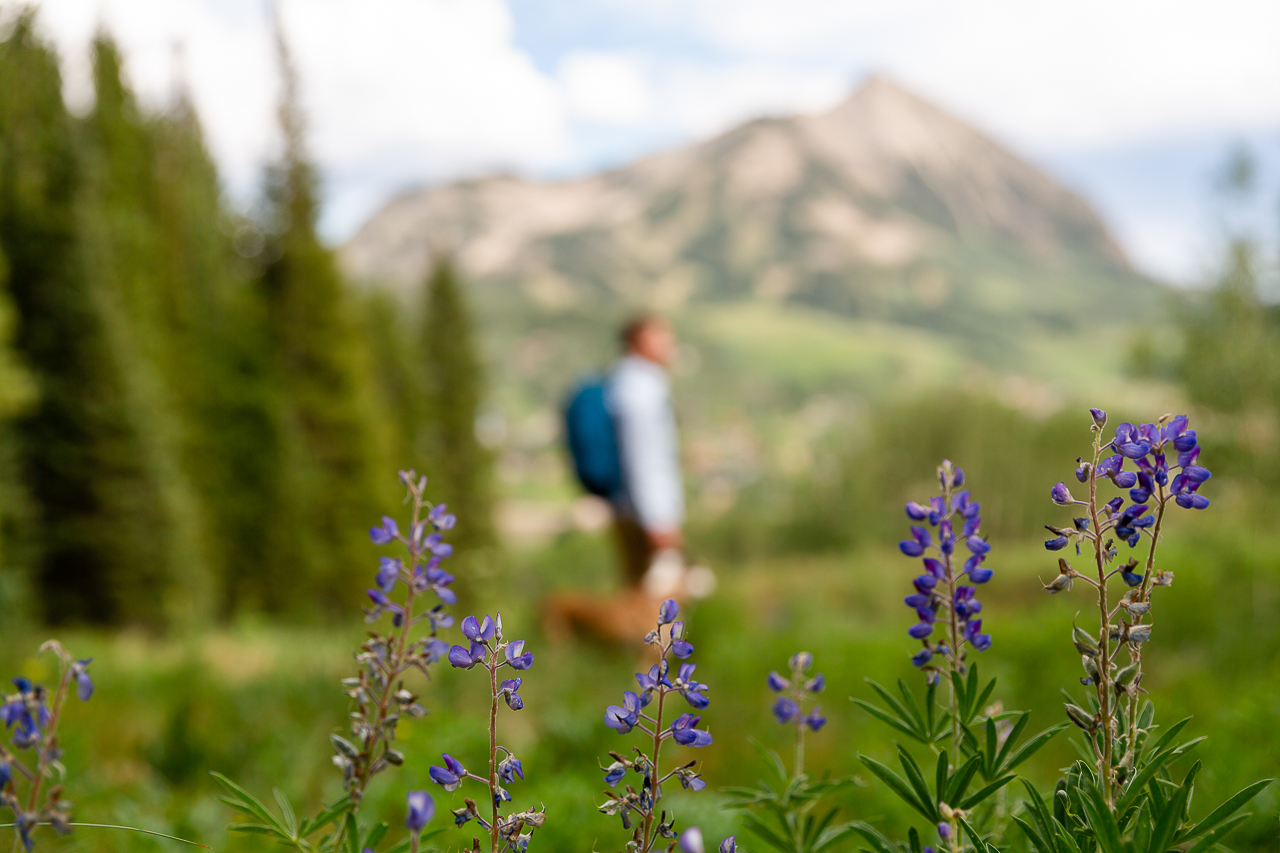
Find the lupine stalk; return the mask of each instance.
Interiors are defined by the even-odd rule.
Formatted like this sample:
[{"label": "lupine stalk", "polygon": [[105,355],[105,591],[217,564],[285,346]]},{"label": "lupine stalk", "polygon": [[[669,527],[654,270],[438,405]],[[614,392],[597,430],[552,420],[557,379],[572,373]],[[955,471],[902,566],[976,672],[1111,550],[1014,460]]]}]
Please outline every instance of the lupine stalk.
[{"label": "lupine stalk", "polygon": [[[1093,454],[1090,462],[1080,462],[1076,479],[1089,485],[1088,501],[1074,499],[1063,482],[1051,489],[1051,500],[1060,506],[1086,506],[1089,517],[1074,519],[1072,528],[1045,526],[1056,536],[1044,543],[1048,550],[1059,551],[1075,540],[1077,554],[1082,540],[1090,544],[1096,577],[1083,576],[1060,558],[1058,577],[1044,588],[1052,594],[1070,589],[1073,580],[1079,577],[1095,588],[1100,622],[1097,637],[1075,626],[1072,636],[1086,671],[1083,683],[1094,686],[1099,710],[1095,715],[1073,704],[1066,705],[1070,720],[1091,735],[1102,790],[1108,803],[1114,808],[1118,789],[1133,766],[1138,729],[1138,699],[1141,676],[1141,647],[1150,636],[1151,627],[1146,622],[1153,587],[1170,585],[1173,574],[1155,571],[1155,557],[1167,506],[1171,501],[1187,509],[1205,509],[1210,502],[1197,491],[1212,473],[1197,464],[1199,451],[1195,430],[1189,430],[1186,416],[1163,415],[1155,424],[1121,424],[1109,442],[1102,435],[1108,418],[1102,410],[1092,408]],[[1135,548],[1145,534],[1150,540],[1142,575],[1137,573],[1138,559],[1109,569],[1118,554],[1118,541]],[[1098,493],[1099,481],[1105,478],[1128,493],[1132,503],[1127,509],[1121,496],[1102,503]],[[1116,749],[1120,742],[1117,727],[1122,695],[1128,698],[1124,753],[1117,762]],[[1129,590],[1112,606],[1108,584],[1118,574]],[[1129,665],[1117,670],[1116,655],[1121,644],[1128,649]],[[1170,447],[1178,453],[1176,464],[1170,465],[1165,453]],[[1125,461],[1134,461],[1137,472],[1125,470]]]},{"label": "lupine stalk", "polygon": [[[681,694],[694,710],[703,710],[710,704],[705,694],[708,687],[693,680],[695,664],[680,664],[675,680],[671,679],[669,655],[684,661],[695,649],[684,637],[684,622],[675,621],[679,609],[675,600],[667,600],[660,606],[656,628],[645,636],[645,642],[659,651],[659,661],[648,672],[635,674],[641,693],[625,691],[623,706],[608,706],[605,716],[606,725],[624,735],[637,728],[650,737],[650,753],[634,748],[635,758],[626,758],[616,752],[609,753],[614,760],[606,770],[605,780],[612,788],[631,770],[642,777],[641,790],[637,792],[630,784],[622,797],[606,790],[608,801],[598,808],[602,813],[620,816],[624,829],[632,829],[631,817],[633,813],[640,819],[627,850],[637,853],[651,853],[662,838],[675,840],[674,817],[667,821],[666,811],[658,812],[663,784],[675,776],[686,789],[700,791],[706,786],[693,768],[696,762],[676,766],[664,775],[660,772],[662,746],[668,738],[684,746],[703,747],[713,742],[710,733],[696,728],[701,717],[686,713],[679,715],[667,728],[665,724],[666,700],[670,694]],[[657,704],[651,717],[645,710],[653,701],[656,695]]]},{"label": "lupine stalk", "polygon": [[[490,688],[488,767],[487,777],[471,773],[455,758],[443,754],[444,765],[430,767],[431,779],[448,791],[456,790],[464,780],[469,779],[483,783],[488,790],[490,819],[481,818],[479,807],[472,799],[465,799],[463,809],[454,810],[455,824],[460,827],[473,818],[489,833],[491,853],[526,850],[533,831],[542,826],[545,820],[545,810],[529,810],[502,817],[500,805],[513,799],[501,784],[525,779],[522,764],[510,750],[497,743],[498,702],[501,698],[512,710],[521,710],[524,706],[518,691],[522,683],[521,677],[499,681],[498,672],[503,666],[518,671],[527,671],[534,662],[534,653],[524,650],[524,640],[504,641],[501,613],[495,619],[485,614],[482,620],[470,615],[462,621],[461,630],[470,646],[455,645],[449,650],[448,659],[455,668],[469,670],[479,665],[487,672]],[[479,849],[477,839],[472,849]],[[506,756],[499,760],[500,751]]]},{"label": "lupine stalk", "polygon": [[780,725],[793,725],[795,732],[794,778],[804,777],[805,733],[807,729],[817,732],[828,721],[822,716],[820,707],[815,704],[806,715],[804,704],[814,695],[823,691],[825,687],[825,677],[820,673],[810,677],[806,674],[814,662],[810,652],[798,652],[789,659],[790,677],[785,678],[775,671],[770,672],[767,681],[769,688],[780,695],[771,709]]},{"label": "lupine stalk", "polygon": [[[36,749],[34,770],[22,762],[6,747],[0,745],[0,806],[6,806],[14,812],[15,835],[12,849],[16,852],[23,847],[29,851],[33,843],[31,829],[46,822],[61,836],[72,831],[67,803],[61,799],[61,786],[55,786],[42,801],[44,781],[51,776],[62,755],[58,742],[58,731],[73,680],[81,702],[92,697],[94,687],[86,669],[92,659],[76,660],[55,640],[49,640],[40,647],[39,652],[53,651],[59,662],[59,680],[51,707],[47,702],[47,694],[44,688],[20,677],[12,680],[19,692],[5,698],[0,707],[0,717],[8,730],[16,727],[12,741],[17,750]],[[29,788],[24,808],[13,781],[14,770],[27,781]]]},{"label": "lupine stalk", "polygon": [[[355,658],[364,666],[358,676],[343,680],[349,697],[357,702],[352,725],[355,744],[337,735],[330,736],[335,749],[334,763],[343,771],[345,788],[353,803],[358,807],[372,778],[387,767],[403,763],[403,755],[392,746],[400,716],[421,717],[425,712],[414,694],[404,687],[402,676],[413,669],[428,675],[429,666],[443,656],[449,646],[437,637],[438,629],[453,625],[453,618],[443,612],[443,605],[456,603],[456,595],[448,588],[454,578],[439,567],[452,553],[452,547],[443,541],[443,534],[454,527],[456,520],[443,504],[433,505],[424,497],[426,478],[404,470],[399,475],[407,490],[406,500],[413,505],[408,532],[403,534],[394,518],[384,517],[381,525],[370,530],[370,540],[376,545],[398,544],[406,549],[408,561],[382,556],[374,587],[367,592],[374,605],[366,610],[366,621],[373,622],[390,613],[393,627],[387,634],[372,633]],[[346,829],[345,822],[338,827],[335,849],[340,849]],[[418,613],[428,592],[434,592],[434,605]],[[429,629],[426,637],[414,637],[413,629],[424,623]],[[392,597],[403,584],[403,604]]]}]

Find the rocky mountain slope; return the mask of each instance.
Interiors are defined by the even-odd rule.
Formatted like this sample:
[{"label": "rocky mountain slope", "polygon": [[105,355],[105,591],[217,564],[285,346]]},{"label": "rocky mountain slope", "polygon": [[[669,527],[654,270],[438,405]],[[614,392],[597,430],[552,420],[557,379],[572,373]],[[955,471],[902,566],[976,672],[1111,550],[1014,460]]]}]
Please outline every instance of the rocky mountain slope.
[{"label": "rocky mountain slope", "polygon": [[353,276],[408,290],[419,284],[433,252],[451,251],[483,291],[497,286],[507,299],[517,291],[544,309],[579,309],[615,303],[671,309],[691,300],[759,297],[917,325],[986,320],[1014,313],[1055,323],[1071,321],[1062,302],[1085,294],[1129,303],[1133,290],[1148,292],[1087,202],[979,132],[884,78],[874,78],[827,114],[753,121],[708,141],[652,157],[610,172],[574,181],[546,183],[496,176],[414,191],[393,200],[369,220],[342,249],[342,261]]}]

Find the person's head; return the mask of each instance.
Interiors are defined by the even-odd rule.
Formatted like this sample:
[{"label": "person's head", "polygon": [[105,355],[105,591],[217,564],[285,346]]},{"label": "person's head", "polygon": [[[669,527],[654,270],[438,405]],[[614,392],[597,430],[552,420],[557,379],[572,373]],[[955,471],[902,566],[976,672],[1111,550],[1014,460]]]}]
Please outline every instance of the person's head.
[{"label": "person's head", "polygon": [[656,315],[649,314],[636,317],[626,323],[622,330],[622,341],[626,351],[630,354],[639,356],[663,366],[669,366],[675,356],[676,342],[674,331],[666,320]]}]

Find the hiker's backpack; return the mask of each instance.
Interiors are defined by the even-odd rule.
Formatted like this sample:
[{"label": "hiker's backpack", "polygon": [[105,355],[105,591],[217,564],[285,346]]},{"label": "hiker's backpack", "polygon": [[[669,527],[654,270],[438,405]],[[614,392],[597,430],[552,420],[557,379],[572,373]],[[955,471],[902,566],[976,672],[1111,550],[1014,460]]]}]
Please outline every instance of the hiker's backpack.
[{"label": "hiker's backpack", "polygon": [[608,499],[616,498],[622,487],[622,467],[614,421],[608,409],[606,399],[607,379],[595,374],[582,379],[570,394],[564,409],[567,442],[577,478],[589,493]]}]

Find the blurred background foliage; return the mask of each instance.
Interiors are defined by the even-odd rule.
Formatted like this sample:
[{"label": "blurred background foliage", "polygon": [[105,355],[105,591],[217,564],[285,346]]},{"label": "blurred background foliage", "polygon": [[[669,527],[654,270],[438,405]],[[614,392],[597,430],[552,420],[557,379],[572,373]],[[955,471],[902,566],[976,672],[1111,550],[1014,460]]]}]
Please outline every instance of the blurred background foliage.
[{"label": "blurred background foliage", "polygon": [[[80,116],[65,107],[57,58],[23,15],[5,25],[0,55],[0,670],[47,677],[33,650],[46,627],[94,664],[100,688],[90,707],[73,709],[65,745],[80,818],[172,831],[224,849],[255,849],[252,839],[227,840],[209,769],[231,774],[259,793],[276,784],[297,798],[333,797],[341,786],[328,763],[327,735],[345,723],[339,684],[362,633],[357,610],[374,561],[363,530],[399,504],[394,469],[413,466],[431,475],[433,495],[457,510],[463,609],[499,609],[540,655],[510,726],[530,778],[517,797],[550,805],[543,850],[605,849],[623,836],[593,810],[601,786],[594,762],[622,743],[600,724],[604,705],[630,684],[634,653],[549,644],[538,637],[538,602],[557,589],[610,590],[614,573],[610,540],[576,497],[558,450],[554,405],[576,373],[613,357],[612,323],[629,307],[550,310],[469,291],[457,268],[441,258],[410,299],[350,284],[316,230],[320,182],[307,156],[297,81],[281,43],[283,154],[268,170],[261,204],[248,215],[228,207],[191,104],[181,97],[161,112],[141,108],[121,76],[119,53],[105,35],[94,43],[94,107]],[[1084,405],[1105,406],[1115,422],[1189,409],[1214,475],[1210,512],[1180,516],[1164,555],[1178,582],[1161,600],[1148,680],[1164,721],[1195,713],[1212,801],[1271,771],[1280,752],[1280,544],[1273,535],[1280,468],[1280,311],[1271,298],[1277,260],[1252,236],[1228,233],[1210,288],[1181,294],[1143,281],[1118,320],[1108,304],[1055,304],[1070,332],[1011,355],[1010,332],[970,317],[962,335],[931,314],[918,334],[802,305],[726,301],[687,305],[674,319],[685,343],[675,381],[690,461],[691,548],[720,572],[720,592],[690,613],[701,676],[712,688],[706,794],[674,797],[682,823],[700,823],[712,838],[735,830],[716,787],[752,781],[760,771],[746,738],[778,747],[763,678],[800,647],[811,650],[828,679],[829,728],[814,738],[813,769],[848,773],[858,751],[888,756],[890,734],[845,701],[868,693],[861,679],[911,678],[902,595],[911,573],[896,552],[903,501],[932,495],[935,464],[946,456],[965,468],[996,550],[985,615],[997,643],[982,660],[1008,706],[1033,708],[1040,727],[1057,720],[1060,688],[1077,682],[1076,658],[1065,638],[1075,607],[1040,593],[1054,563],[1039,547],[1040,525],[1062,521],[1046,494],[1089,446]],[[426,786],[426,765],[439,753],[478,754],[475,685],[444,671],[424,690],[431,716],[405,729],[406,768],[372,792],[373,812],[399,822],[404,789]],[[1269,788],[1235,841],[1242,850],[1276,850],[1278,791]],[[910,818],[871,782],[845,797],[851,815],[895,828]],[[80,831],[69,844],[84,850],[168,849],[164,842]],[[1028,769],[1044,785],[1073,754],[1061,738]],[[1257,191],[1245,157],[1228,168],[1227,196]],[[1049,394],[1018,374],[1072,376]]]}]

